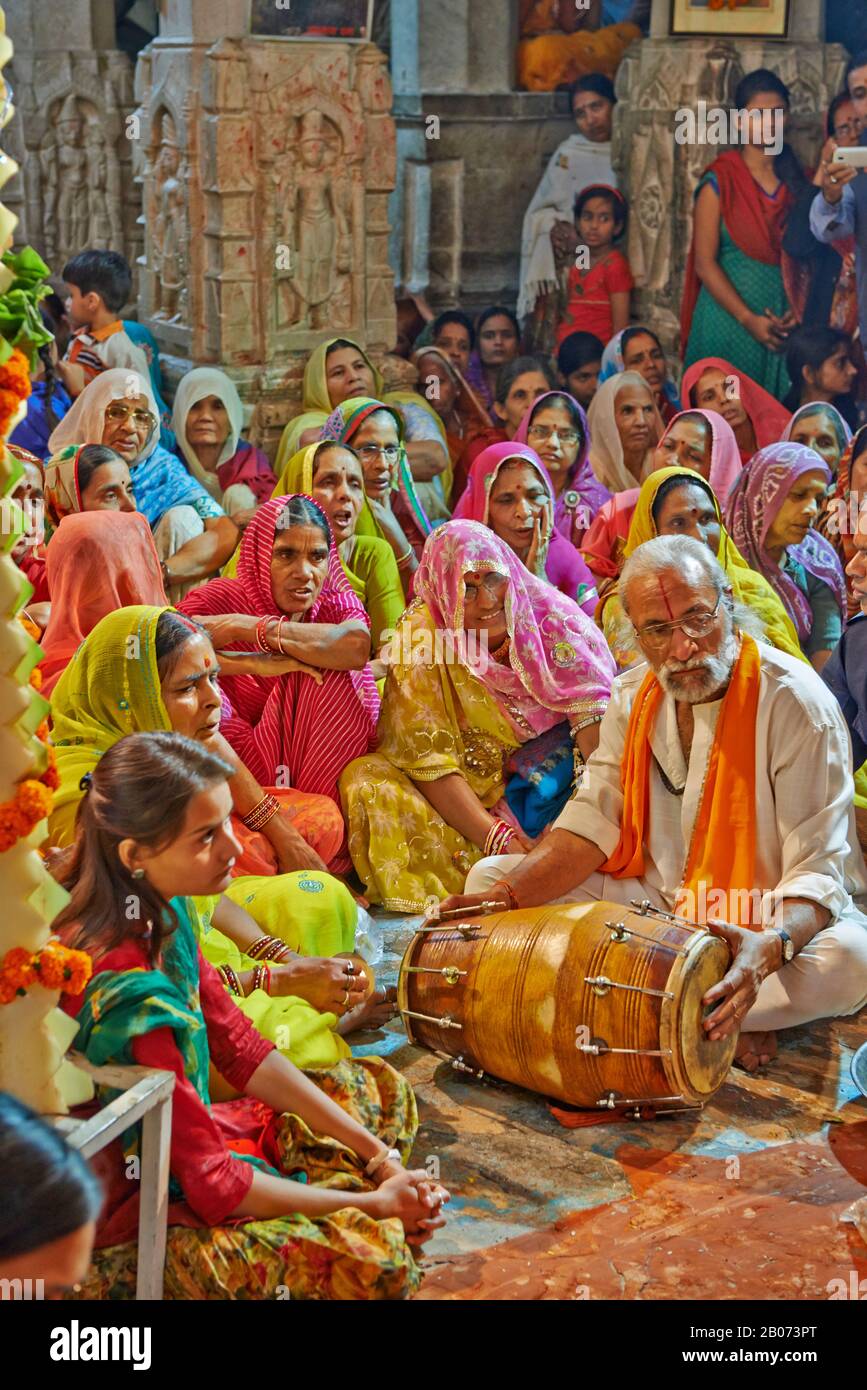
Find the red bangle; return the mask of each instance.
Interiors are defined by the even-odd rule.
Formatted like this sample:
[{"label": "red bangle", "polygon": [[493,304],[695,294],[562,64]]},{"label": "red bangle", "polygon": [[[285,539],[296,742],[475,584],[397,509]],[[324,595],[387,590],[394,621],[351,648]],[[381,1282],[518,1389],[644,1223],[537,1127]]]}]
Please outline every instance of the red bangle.
[{"label": "red bangle", "polygon": [[509,899],[509,910],[518,910],[520,906],[512,886],[508,879],[501,879],[496,886],[498,887],[505,888]]}]

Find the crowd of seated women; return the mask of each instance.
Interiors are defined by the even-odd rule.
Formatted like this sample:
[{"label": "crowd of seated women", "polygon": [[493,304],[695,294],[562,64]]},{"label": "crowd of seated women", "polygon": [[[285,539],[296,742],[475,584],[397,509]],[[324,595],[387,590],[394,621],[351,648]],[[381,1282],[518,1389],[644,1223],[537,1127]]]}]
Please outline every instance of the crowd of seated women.
[{"label": "crowd of seated women", "polygon": [[[232,380],[216,368],[197,368],[179,381],[170,417],[149,373],[108,364],[51,404],[53,427],[26,434],[41,456],[13,443],[20,470],[15,496],[45,516],[13,552],[34,588],[23,617],[43,647],[42,673],[60,782],[49,823],[48,863],[72,896],[55,929],[94,959],[91,984],[67,1005],[80,1024],[76,1046],[95,1062],[136,1062],[176,1073],[167,1287],[170,1297],[263,1297],[282,1284],[310,1297],[401,1297],[418,1287],[417,1247],[441,1224],[448,1193],[425,1173],[404,1168],[418,1123],[410,1087],[381,1057],[352,1055],[352,1036],[395,1018],[396,997],[354,951],[363,906],[413,914],[461,890],[480,858],[531,849],[563,809],[596,745],[614,679],[638,660],[617,589],[624,561],[654,536],[690,536],[713,551],[762,640],[821,671],[859,611],[856,523],[867,476],[867,427],[853,434],[809,353],[787,406],[721,357],[694,361],[677,386],[656,332],[633,323],[604,344],[587,332],[566,337],[556,358],[522,355],[520,328],[511,310],[495,305],[474,319],[458,309],[443,313],[406,349],[419,375],[415,390],[393,390],[359,342],[330,337],[310,353],[299,413],[289,421],[273,460],[244,437],[244,408]],[[119,1180],[120,1154],[110,1151],[85,1296],[121,1296],[134,1286],[137,1197]]]}]

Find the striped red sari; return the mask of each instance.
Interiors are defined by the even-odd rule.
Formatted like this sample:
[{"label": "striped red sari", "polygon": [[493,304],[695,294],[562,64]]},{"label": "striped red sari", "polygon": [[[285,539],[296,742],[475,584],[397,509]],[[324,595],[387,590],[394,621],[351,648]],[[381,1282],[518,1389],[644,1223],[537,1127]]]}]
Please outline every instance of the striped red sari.
[{"label": "striped red sari", "polygon": [[[220,729],[254,776],[266,786],[290,786],[299,791],[328,796],[339,806],[338,779],[348,763],[367,752],[374,741],[380,701],[369,665],[360,671],[324,671],[321,685],[302,673],[294,672],[275,677],[221,676],[220,685],[227,699]],[[262,504],[246,530],[240,548],[236,579],[214,579],[187,594],[178,607],[190,617],[238,613],[260,616],[281,616],[272,592],[270,570],[277,520],[290,497],[282,496]],[[370,625],[364,609],[349,585],[332,539],[327,577],[316,600],[303,622],[333,624],[359,619]],[[249,649],[249,643],[234,643],[225,649]]]}]

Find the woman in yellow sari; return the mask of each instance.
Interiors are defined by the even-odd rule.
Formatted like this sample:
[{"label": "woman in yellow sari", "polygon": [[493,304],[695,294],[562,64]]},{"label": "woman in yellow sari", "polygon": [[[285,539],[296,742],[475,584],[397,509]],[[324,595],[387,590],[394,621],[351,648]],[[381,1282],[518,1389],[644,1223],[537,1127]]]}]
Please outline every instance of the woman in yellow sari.
[{"label": "woman in yellow sari", "polygon": [[614,665],[599,632],[576,604],[545,581],[536,579],[493,532],[473,521],[452,521],[429,536],[416,578],[416,595],[384,655],[389,668],[378,731],[378,751],[350,763],[340,779],[341,798],[349,828],[349,852],[369,898],[395,911],[415,911],[462,888],[469,867],[485,854],[501,852],[510,841],[514,853],[553,820],[572,791],[574,757],[587,758],[598,743],[598,725],[608,701]]},{"label": "woman in yellow sari", "polygon": [[[372,1008],[390,1012],[385,995],[366,1003],[353,963],[339,957],[353,950],[358,911],[346,886],[324,871],[311,869],[293,873],[241,874],[220,899],[197,900],[197,930],[205,955],[223,974],[243,1012],[296,1063],[307,1067],[330,1066],[350,1054],[340,1033],[364,1025]],[[103,619],[84,640],[52,693],[53,739],[60,782],[48,827],[52,844],[68,846],[73,840],[76,811],[101,755],[128,733],[175,730],[195,739],[237,767],[238,761],[218,732],[219,701],[204,695],[204,687],[212,685],[219,669],[210,641],[193,623],[168,609],[138,606],[119,610]],[[265,836],[254,832],[234,813],[233,827],[247,852]],[[232,784],[245,781],[242,767],[230,783],[237,810],[239,790]],[[161,658],[167,628],[174,663]],[[189,642],[179,645],[178,630],[185,626]],[[212,729],[207,722],[216,712],[217,722]],[[262,961],[270,968],[270,981],[262,969]]]},{"label": "woman in yellow sari", "polygon": [[[794,626],[779,599],[766,579],[748,566],[724,527],[719,503],[709,484],[698,472],[682,467],[666,467],[653,472],[641,486],[623,554],[623,562],[643,543],[661,534],[690,536],[708,545],[727,574],[732,586],[734,601],[752,608],[764,626],[764,636],[770,644],[804,661]],[[600,601],[595,617],[621,670],[641,659],[640,654],[625,633],[629,631],[615,584]]]},{"label": "woman in yellow sari", "polygon": [[318,503],[328,518],[344,571],[353,590],[362,602],[371,621],[371,651],[377,653],[383,634],[395,628],[406,606],[405,595],[393,548],[379,533],[365,494],[363,470],[357,456],[349,446],[324,441],[310,445],[290,458],[281,472],[276,495],[305,494]]},{"label": "woman in yellow sari", "polygon": [[421,504],[427,516],[434,521],[447,519],[451,482],[451,463],[445,431],[439,417],[422,395],[412,390],[385,391],[382,375],[357,343],[343,337],[327,339],[312,352],[306,365],[302,387],[302,413],[288,423],[281,439],[274,470],[278,477],[290,458],[302,448],[318,439],[322,428],[335,409],[353,397],[369,397],[396,408],[402,417],[407,456]]}]

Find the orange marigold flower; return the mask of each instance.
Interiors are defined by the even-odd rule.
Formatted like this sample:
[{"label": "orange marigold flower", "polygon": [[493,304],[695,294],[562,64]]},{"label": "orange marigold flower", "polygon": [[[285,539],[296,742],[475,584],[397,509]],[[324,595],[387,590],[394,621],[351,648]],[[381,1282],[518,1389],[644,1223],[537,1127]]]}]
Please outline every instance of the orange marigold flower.
[{"label": "orange marigold flower", "polygon": [[13,349],[10,357],[0,365],[0,391],[7,392],[16,397],[18,401],[25,400],[31,393],[30,375],[27,359],[19,349]]},{"label": "orange marigold flower", "polygon": [[16,947],[9,951],[5,956],[2,969],[2,975],[6,982],[16,990],[20,988],[26,988],[33,983],[37,976],[35,970],[35,957],[30,951],[22,947]]}]

